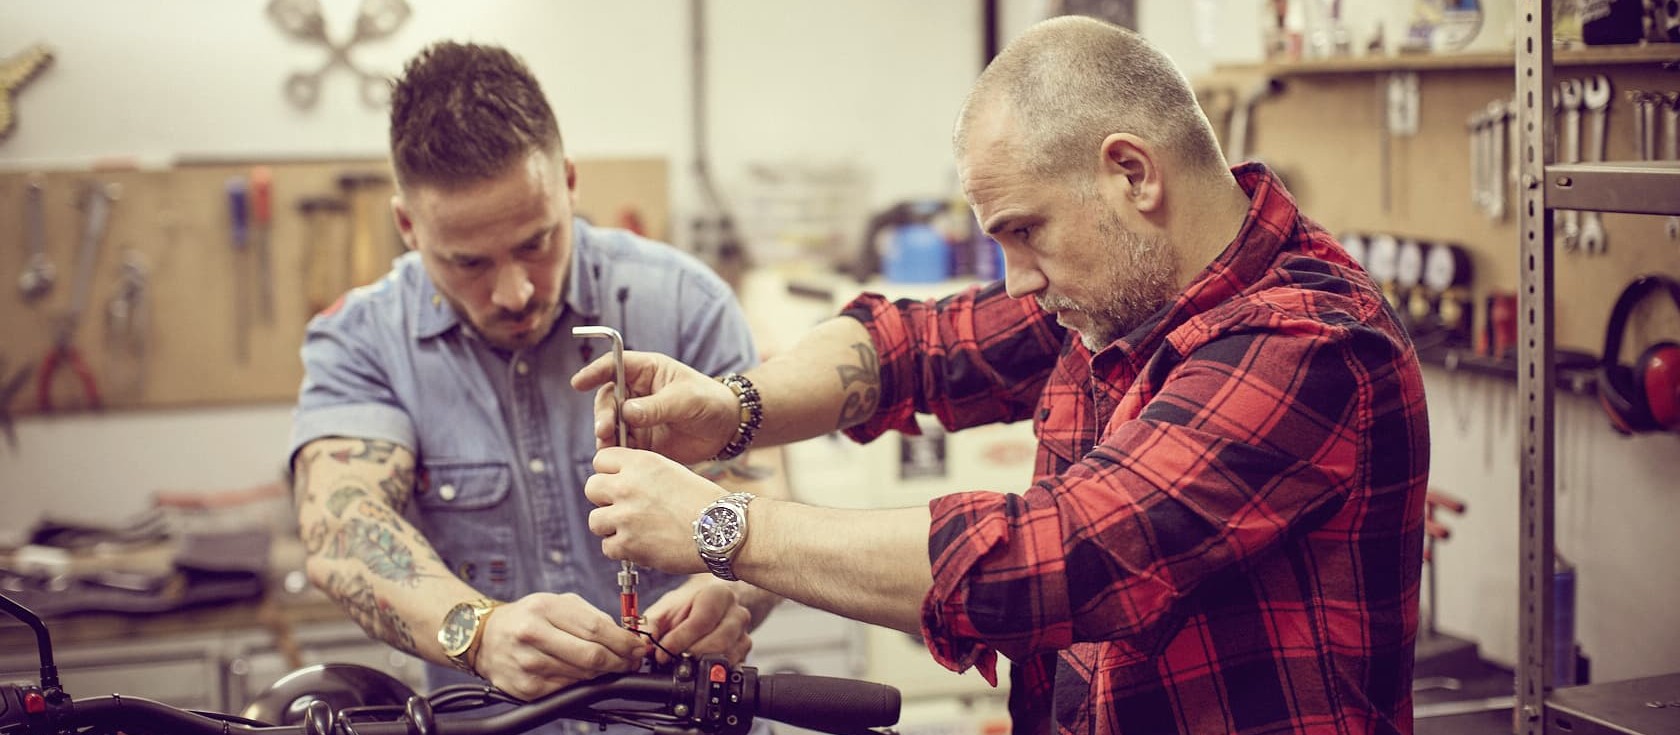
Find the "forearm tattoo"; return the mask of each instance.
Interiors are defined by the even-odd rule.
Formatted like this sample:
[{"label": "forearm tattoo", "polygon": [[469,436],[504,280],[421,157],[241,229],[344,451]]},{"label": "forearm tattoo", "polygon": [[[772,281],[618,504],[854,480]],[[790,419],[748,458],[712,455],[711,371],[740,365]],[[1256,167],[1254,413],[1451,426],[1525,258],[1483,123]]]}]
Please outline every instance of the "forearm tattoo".
[{"label": "forearm tattoo", "polygon": [[746,454],[729,460],[714,460],[696,465],[692,468],[696,473],[714,482],[724,479],[738,479],[746,481],[761,481],[774,476],[775,472],[772,468],[748,464]]},{"label": "forearm tattoo", "polygon": [[369,581],[361,575],[344,575],[334,572],[329,574],[324,591],[344,608],[352,618],[368,633],[408,653],[417,653],[417,649],[408,624],[398,616],[390,602],[378,596]]},{"label": "forearm tattoo", "polygon": [[838,422],[837,429],[844,429],[862,422],[875,413],[880,397],[880,383],[878,354],[871,343],[860,342],[852,345],[858,356],[858,365],[837,365],[837,371],[845,396]]}]

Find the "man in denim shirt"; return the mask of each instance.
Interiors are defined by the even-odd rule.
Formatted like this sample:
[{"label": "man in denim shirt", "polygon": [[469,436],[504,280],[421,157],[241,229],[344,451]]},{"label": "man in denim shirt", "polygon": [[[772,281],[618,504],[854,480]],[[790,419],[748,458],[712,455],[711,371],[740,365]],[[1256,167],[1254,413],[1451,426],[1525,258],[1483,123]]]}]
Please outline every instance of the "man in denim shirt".
[{"label": "man in denim shirt", "polygon": [[[595,450],[590,395],[571,390],[567,379],[607,345],[570,336],[575,325],[616,327],[634,349],[662,352],[711,375],[746,369],[757,361],[745,321],[726,284],[694,258],[623,231],[594,228],[572,216],[577,172],[564,154],[557,122],[537,82],[521,61],[503,49],[440,42],[410,61],[392,94],[391,144],[398,189],[391,208],[408,252],[381,281],[352,291],[310,323],[302,354],[306,369],[290,441],[308,576],[373,636],[429,661],[433,686],[478,676],[521,699],[537,697],[582,679],[637,668],[649,644],[617,623],[619,564],[604,558],[590,533],[584,486]],[[724,653],[738,662],[751,646],[748,632],[778,599],[755,588],[705,575],[690,578],[646,571],[639,577],[648,623],[669,650]],[[719,465],[742,489],[785,495],[777,455],[760,455],[774,466]]]}]

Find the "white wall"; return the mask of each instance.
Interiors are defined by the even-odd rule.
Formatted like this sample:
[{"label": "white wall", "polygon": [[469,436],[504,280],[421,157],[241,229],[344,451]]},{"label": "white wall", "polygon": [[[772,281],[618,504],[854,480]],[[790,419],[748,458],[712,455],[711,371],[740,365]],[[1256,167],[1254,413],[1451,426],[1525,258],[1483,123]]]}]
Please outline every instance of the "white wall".
[{"label": "white wall", "polygon": [[[1577,567],[1576,638],[1592,661],[1595,682],[1673,672],[1680,660],[1680,535],[1673,530],[1680,515],[1680,439],[1672,435],[1621,436],[1612,431],[1595,399],[1563,394],[1557,398],[1556,539],[1559,553]],[[1477,640],[1486,656],[1509,665],[1516,661],[1517,619],[1518,478],[1519,406],[1513,381],[1426,370],[1433,447],[1431,485],[1469,501],[1464,517],[1441,516],[1455,535],[1438,545],[1440,593],[1439,626],[1443,631]]]}]

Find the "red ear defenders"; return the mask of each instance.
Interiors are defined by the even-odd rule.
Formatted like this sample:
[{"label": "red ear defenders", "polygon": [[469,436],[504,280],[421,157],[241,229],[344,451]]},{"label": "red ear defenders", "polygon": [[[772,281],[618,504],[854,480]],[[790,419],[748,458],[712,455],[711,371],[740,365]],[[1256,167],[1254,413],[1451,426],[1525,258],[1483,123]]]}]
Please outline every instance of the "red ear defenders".
[{"label": "red ear defenders", "polygon": [[1665,340],[1652,345],[1641,353],[1632,367],[1619,363],[1619,356],[1627,320],[1634,307],[1653,292],[1666,291],[1676,307],[1680,309],[1680,281],[1659,275],[1649,275],[1638,278],[1628,285],[1616,302],[1606,329],[1605,344],[1598,373],[1598,394],[1614,428],[1625,434],[1660,431],[1680,431],[1680,343]]}]

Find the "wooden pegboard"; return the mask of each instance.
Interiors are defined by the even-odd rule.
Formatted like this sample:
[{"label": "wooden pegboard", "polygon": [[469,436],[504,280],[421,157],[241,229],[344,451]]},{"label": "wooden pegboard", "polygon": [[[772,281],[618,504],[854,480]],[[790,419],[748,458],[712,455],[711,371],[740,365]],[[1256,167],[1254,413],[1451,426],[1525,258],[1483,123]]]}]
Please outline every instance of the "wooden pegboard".
[{"label": "wooden pegboard", "polygon": [[[1508,188],[1506,219],[1491,221],[1469,200],[1470,150],[1466,124],[1471,113],[1499,97],[1509,98],[1515,86],[1510,65],[1475,64],[1461,69],[1445,61],[1419,67],[1419,124],[1417,135],[1390,138],[1390,207],[1383,209],[1378,83],[1387,70],[1350,67],[1348,71],[1290,74],[1287,67],[1221,69],[1197,81],[1199,90],[1251,89],[1263,71],[1282,74],[1284,91],[1259,105],[1252,115],[1249,151],[1278,170],[1306,214],[1334,232],[1355,231],[1458,244],[1470,252],[1476,276],[1473,303],[1479,304],[1490,290],[1514,292],[1518,285],[1516,191]],[[1604,214],[1609,253],[1595,257],[1559,252],[1555,271],[1557,346],[1598,355],[1609,312],[1622,287],[1640,274],[1659,272],[1680,278],[1680,243],[1666,237],[1663,217]],[[1572,63],[1557,67],[1559,79],[1605,73],[1612,81],[1615,96],[1607,123],[1607,160],[1635,160],[1634,107],[1624,94],[1628,89],[1680,90],[1680,75],[1651,63]],[[1639,346],[1680,332],[1680,320],[1671,308],[1652,300],[1635,320],[1625,343]],[[1631,350],[1622,359],[1631,360],[1637,353]]]},{"label": "wooden pegboard", "polygon": [[[6,359],[4,379],[26,361],[38,364],[52,344],[57,324],[70,305],[84,220],[76,206],[77,192],[88,183],[114,184],[121,188],[95,263],[91,297],[74,340],[97,379],[106,409],[292,402],[302,376],[298,353],[306,321],[320,305],[311,303],[306,286],[310,263],[335,294],[354,285],[349,244],[360,226],[379,262],[386,264],[402,251],[389,212],[390,184],[384,181],[360,189],[345,213],[304,216],[296,205],[305,198],[346,195],[338,180],[347,173],[389,178],[387,166],[377,159],[270,163],[274,215],[270,242],[274,298],[273,322],[252,316],[247,360],[236,356],[235,267],[226,184],[230,177],[250,175],[253,163],[202,163],[160,170],[0,172],[0,239],[10,243],[0,261],[0,356]],[[599,224],[617,225],[626,211],[634,208],[650,236],[663,237],[668,230],[667,164],[661,158],[579,160],[579,213]],[[27,258],[26,190],[33,175],[42,182],[46,251],[58,274],[49,294],[29,303],[17,286]],[[119,292],[123,261],[135,257],[148,268],[146,325],[137,352],[107,324],[106,307]],[[51,395],[56,410],[86,410],[88,406],[72,374],[60,372]],[[16,415],[36,412],[37,398],[33,380],[10,406]]]}]

